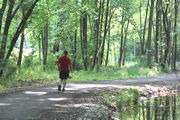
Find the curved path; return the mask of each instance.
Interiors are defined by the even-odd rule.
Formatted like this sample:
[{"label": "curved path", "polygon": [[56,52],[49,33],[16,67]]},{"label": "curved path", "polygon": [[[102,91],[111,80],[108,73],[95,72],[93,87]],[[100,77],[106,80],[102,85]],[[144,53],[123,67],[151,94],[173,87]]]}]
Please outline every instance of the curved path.
[{"label": "curved path", "polygon": [[[76,98],[81,97],[86,94],[93,90],[97,90],[103,88],[111,87],[112,88],[116,88],[123,85],[142,84],[155,83],[155,84],[159,82],[166,82],[166,84],[176,83],[172,85],[174,85],[178,88],[180,85],[180,76],[179,72],[176,74],[170,74],[162,75],[154,77],[143,77],[126,79],[118,80],[112,80],[96,82],[96,81],[92,82],[70,83],[68,84],[65,92],[63,93],[57,91],[57,87],[55,86],[51,86],[39,88],[22,90],[6,93],[1,93],[0,96],[0,120],[29,120],[40,119],[42,114],[46,113],[48,111],[52,111],[50,110],[54,107],[58,107],[58,105],[63,110],[59,109],[58,113],[63,112],[65,112],[63,108],[68,106],[64,106],[62,105],[73,104],[73,99]],[[80,103],[79,105],[72,105],[76,107],[78,106],[81,107]],[[52,118],[46,118],[48,119],[46,120],[50,119]]]}]

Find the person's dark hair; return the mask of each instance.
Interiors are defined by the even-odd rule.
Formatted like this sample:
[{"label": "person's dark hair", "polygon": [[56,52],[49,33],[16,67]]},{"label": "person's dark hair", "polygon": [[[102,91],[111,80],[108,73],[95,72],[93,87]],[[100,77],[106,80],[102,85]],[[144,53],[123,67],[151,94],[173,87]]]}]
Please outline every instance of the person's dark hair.
[{"label": "person's dark hair", "polygon": [[68,51],[65,50],[64,53],[64,55],[68,55]]}]

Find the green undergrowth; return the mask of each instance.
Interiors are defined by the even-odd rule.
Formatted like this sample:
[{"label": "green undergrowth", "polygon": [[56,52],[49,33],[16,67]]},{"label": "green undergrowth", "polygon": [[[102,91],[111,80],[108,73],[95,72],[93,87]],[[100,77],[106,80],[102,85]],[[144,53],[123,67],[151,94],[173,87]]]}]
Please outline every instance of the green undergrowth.
[{"label": "green undergrowth", "polygon": [[21,73],[18,69],[14,74],[11,74],[9,75],[8,71],[4,76],[1,77],[0,82],[0,91],[3,90],[16,87],[23,87],[27,86],[40,85],[53,84],[57,83],[58,79],[58,74],[59,74],[57,70],[49,70],[43,71],[43,68],[42,68],[38,66],[37,67],[31,68],[21,69]]},{"label": "green undergrowth", "polygon": [[[3,90],[9,88],[21,86],[30,86],[34,84],[57,84],[59,81],[59,73],[56,66],[55,65],[53,70],[52,67],[43,71],[43,68],[40,66],[33,66],[35,67],[22,68],[20,73],[18,69],[13,68],[13,71],[9,72],[8,71],[10,70],[7,70],[6,74],[2,77],[0,79],[0,90]],[[70,73],[70,76],[74,77],[73,78],[68,80],[68,82],[72,82],[91,81],[112,80],[117,79],[131,78],[135,77],[144,76],[152,76],[156,75],[160,73],[157,69],[153,68],[151,69],[143,67],[138,66],[138,64],[132,64],[134,65],[125,66],[121,68],[112,66],[105,67],[101,67],[97,72],[97,70],[91,71],[82,71],[84,70],[78,71],[73,71],[73,73]]]},{"label": "green undergrowth", "polygon": [[110,107],[121,110],[122,109],[130,107],[132,107],[132,106],[137,104],[138,103],[139,95],[140,97],[138,90],[136,89],[123,89],[118,91],[106,93],[101,93],[100,95],[102,98],[105,104]]},{"label": "green undergrowth", "polygon": [[93,81],[110,80],[118,79],[131,78],[142,76],[154,76],[161,73],[160,71],[159,71],[155,68],[151,68],[140,67],[138,65],[134,65],[130,66],[126,66],[122,68],[116,67],[103,67],[98,70],[100,71],[76,71],[70,75],[74,78],[70,80],[71,82],[82,81]]}]

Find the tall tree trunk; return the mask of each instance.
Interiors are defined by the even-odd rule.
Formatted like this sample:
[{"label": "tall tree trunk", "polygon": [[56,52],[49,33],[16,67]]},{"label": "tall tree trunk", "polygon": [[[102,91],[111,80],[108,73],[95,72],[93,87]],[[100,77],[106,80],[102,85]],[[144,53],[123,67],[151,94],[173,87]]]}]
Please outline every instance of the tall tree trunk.
[{"label": "tall tree trunk", "polygon": [[[20,47],[18,60],[17,65],[19,68],[21,72],[21,64],[23,51],[24,41],[25,41],[24,28],[21,34],[21,38]],[[24,14],[24,8],[22,11],[22,15],[23,19],[24,17],[25,12]]]},{"label": "tall tree trunk", "polygon": [[120,68],[121,66],[122,59],[123,49],[123,41],[124,35],[123,37],[124,31],[123,33],[124,29],[124,11],[123,9],[122,21],[121,34],[121,40],[120,49],[120,53],[118,54],[120,54],[118,63],[119,65]]},{"label": "tall tree trunk", "polygon": [[4,57],[6,52],[6,48],[7,40],[9,29],[12,19],[12,15],[13,9],[15,2],[16,1],[12,0],[9,4],[9,9],[8,10],[6,19],[5,24],[3,35],[2,41],[1,41],[0,56],[0,64],[2,68],[0,68],[0,77],[3,73],[3,69],[5,68],[5,61]]},{"label": "tall tree trunk", "polygon": [[[8,10],[6,19],[4,28],[3,37],[1,42],[0,55],[0,66],[1,64],[0,73],[0,77],[1,77],[3,73],[3,69],[5,68],[5,61],[4,57],[6,52],[6,47],[7,41],[9,30],[10,25],[12,20],[14,16],[12,16],[13,14],[13,9],[15,2],[16,1],[12,0],[9,4],[9,9]],[[5,11],[0,11],[3,12]],[[3,9],[5,9],[4,7]]]},{"label": "tall tree trunk", "polygon": [[[164,40],[163,34],[162,30],[163,32],[162,23],[162,15],[161,13],[160,20],[160,26],[159,27],[160,31],[159,35],[160,39],[160,43],[159,48],[160,46],[159,55],[159,63],[162,63],[163,61],[163,42],[164,44],[163,40]],[[162,3],[162,1],[160,0],[160,6]],[[162,13],[161,10],[160,12]]]},{"label": "tall tree trunk", "polygon": [[[35,0],[31,7],[30,7],[25,15],[25,16],[21,21],[21,22],[18,27],[12,39],[11,38],[11,43],[7,54],[5,60],[5,64],[3,65],[5,69],[6,63],[6,62],[9,58],[13,49],[18,38],[20,34],[23,30],[26,23],[26,22],[31,14],[36,4],[39,0]],[[12,14],[12,19],[14,17],[17,11],[22,3],[21,1],[20,3],[16,8]],[[3,73],[3,69],[0,68],[0,77],[1,77]],[[0,62],[2,58],[0,57],[1,58],[0,60]]]},{"label": "tall tree trunk", "polygon": [[108,64],[109,55],[110,43],[110,34],[111,30],[110,32],[111,28],[110,25],[111,27],[111,20],[114,13],[114,10],[112,13],[111,10],[109,10],[110,12],[110,14],[108,26],[108,40],[107,49],[107,53],[105,62],[105,66],[109,65]]},{"label": "tall tree trunk", "polygon": [[177,30],[177,22],[178,8],[179,4],[178,4],[177,0],[174,0],[175,6],[175,10],[174,15],[175,13],[174,26],[174,32],[175,34],[173,40],[174,38],[174,59],[173,63],[174,61],[173,66],[174,71],[176,69],[176,65],[177,53],[177,35],[176,30],[177,32],[176,28]]},{"label": "tall tree trunk", "polygon": [[140,15],[140,30],[139,31],[140,37],[141,51],[141,56],[143,54],[144,46],[144,42],[142,40],[142,17],[141,13],[142,15],[141,11],[142,3],[141,5],[141,0],[140,1],[139,11]]},{"label": "tall tree trunk", "polygon": [[151,46],[151,40],[152,26],[153,14],[154,4],[154,0],[151,0],[151,5],[150,12],[149,21],[148,34],[147,46],[148,45],[147,47],[148,49],[147,53],[148,51],[147,56],[147,63],[148,67],[151,67],[151,53],[152,55]]},{"label": "tall tree trunk", "polygon": [[83,16],[83,22],[82,20],[83,24],[83,44],[84,58],[84,63],[83,61],[84,65],[84,69],[87,70],[87,13],[85,12]]},{"label": "tall tree trunk", "polygon": [[149,4],[149,0],[147,1],[146,12],[144,25],[143,34],[142,46],[142,50],[141,51],[142,55],[145,55],[145,49],[144,48],[145,42],[146,28],[147,19],[148,13]]},{"label": "tall tree trunk", "polygon": [[103,62],[104,53],[105,43],[107,32],[107,25],[108,21],[109,9],[109,0],[107,0],[106,9],[105,23],[104,26],[104,34],[103,39],[102,43],[103,41],[102,46],[101,53],[100,57],[101,56],[100,60],[100,64],[104,63]]},{"label": "tall tree trunk", "polygon": [[127,47],[126,43],[127,39],[127,34],[129,25],[129,21],[128,19],[127,26],[125,32],[124,45],[124,49],[123,47],[124,51],[123,49],[124,53],[123,61],[122,65],[125,65],[126,53],[126,47]]},{"label": "tall tree trunk", "polygon": [[[9,30],[12,20],[19,9],[22,3],[22,1],[20,1],[20,2],[17,6],[13,12],[14,3],[15,5],[15,0],[11,0],[9,4],[9,7],[5,23],[4,31],[3,36],[0,52],[0,62],[1,64],[1,60],[5,62],[4,60],[3,60],[5,55],[6,49],[6,45],[8,36]],[[0,69],[0,75],[1,77],[1,73],[2,73]],[[3,65],[4,67],[6,66],[4,65]]]},{"label": "tall tree trunk", "polygon": [[104,12],[104,6],[105,0],[102,0],[104,1],[100,3],[99,14],[99,34],[98,38],[99,42],[98,45],[99,43],[99,49],[102,45],[102,28],[103,24]]},{"label": "tall tree trunk", "polygon": [[81,47],[81,51],[82,57],[83,65],[84,67],[84,55],[83,42],[83,28],[82,15],[80,18],[80,35]]},{"label": "tall tree trunk", "polygon": [[18,27],[13,38],[12,38],[10,46],[8,52],[6,56],[6,60],[8,60],[10,56],[16,42],[20,34],[24,28],[24,27],[26,23],[26,22],[31,14],[33,10],[36,5],[36,3],[40,0],[35,0],[31,7],[29,8],[27,13],[25,15]]},{"label": "tall tree trunk", "polygon": [[17,64],[21,71],[21,64],[23,51],[23,47],[25,39],[24,30],[21,34],[21,38],[20,47],[18,60]]},{"label": "tall tree trunk", "polygon": [[86,11],[83,11],[82,16],[80,18],[80,31],[81,43],[81,47],[82,57],[84,69],[87,70],[87,15]]},{"label": "tall tree trunk", "polygon": [[[101,11],[100,13],[101,9],[101,0],[100,0],[100,4],[99,11],[98,19],[94,20],[95,25],[94,26],[94,34],[95,48],[93,62],[91,70],[93,70],[96,64],[97,64],[98,56],[98,48],[99,44],[98,46],[99,42],[99,38],[98,40],[99,34],[99,27],[100,17]],[[98,11],[98,4],[97,6],[98,0],[95,0],[95,9],[97,13]]]},{"label": "tall tree trunk", "polygon": [[76,67],[76,48],[77,34],[77,28],[74,33],[74,41],[73,54],[73,69],[77,68]]},{"label": "tall tree trunk", "polygon": [[159,33],[160,29],[159,31],[160,23],[160,19],[161,15],[160,8],[160,2],[161,1],[157,0],[156,5],[156,32],[155,45],[155,59],[157,64],[159,61]]},{"label": "tall tree trunk", "polygon": [[45,67],[47,63],[47,59],[48,47],[48,27],[49,29],[48,19],[47,22],[45,26],[44,35],[44,37],[42,41],[43,55],[43,68],[45,72]]},{"label": "tall tree trunk", "polygon": [[38,36],[38,40],[39,52],[39,62],[41,66],[41,39],[39,34]]},{"label": "tall tree trunk", "polygon": [[170,20],[168,20],[168,11],[169,5],[168,3],[164,9],[162,9],[163,17],[163,24],[166,37],[166,43],[164,56],[162,66],[165,67],[165,65],[168,61],[169,50],[171,38],[170,35]]},{"label": "tall tree trunk", "polygon": [[109,65],[108,64],[109,55],[110,47],[110,26],[109,24],[108,35],[108,40],[107,49],[107,53],[105,62],[105,66]]},{"label": "tall tree trunk", "polygon": [[[0,10],[0,35],[1,37],[1,33],[2,21],[5,9],[6,9],[7,1],[8,0],[3,0],[2,6]],[[0,37],[0,39],[1,39],[1,38]]]}]

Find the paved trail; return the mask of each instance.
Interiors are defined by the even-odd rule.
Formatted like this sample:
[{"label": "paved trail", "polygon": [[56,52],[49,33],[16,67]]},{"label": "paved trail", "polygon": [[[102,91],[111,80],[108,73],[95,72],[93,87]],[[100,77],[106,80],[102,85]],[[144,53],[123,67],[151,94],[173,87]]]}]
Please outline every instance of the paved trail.
[{"label": "paved trail", "polygon": [[98,82],[94,81],[95,82],[74,83],[70,83],[68,84],[65,92],[63,93],[57,91],[57,87],[55,86],[51,86],[33,89],[29,89],[12,92],[0,94],[0,120],[28,120],[37,119],[41,117],[41,113],[43,113],[49,110],[58,105],[68,104],[69,103],[73,104],[72,99],[82,94],[87,93],[91,90],[99,89],[103,88],[112,87],[117,87],[121,85],[142,84],[155,83],[162,82],[166,82],[166,84],[168,84],[175,83],[176,87],[180,87],[180,74],[178,73],[179,74],[174,74],[162,75],[154,77],[147,77],[135,78],[119,80],[111,80]]}]

